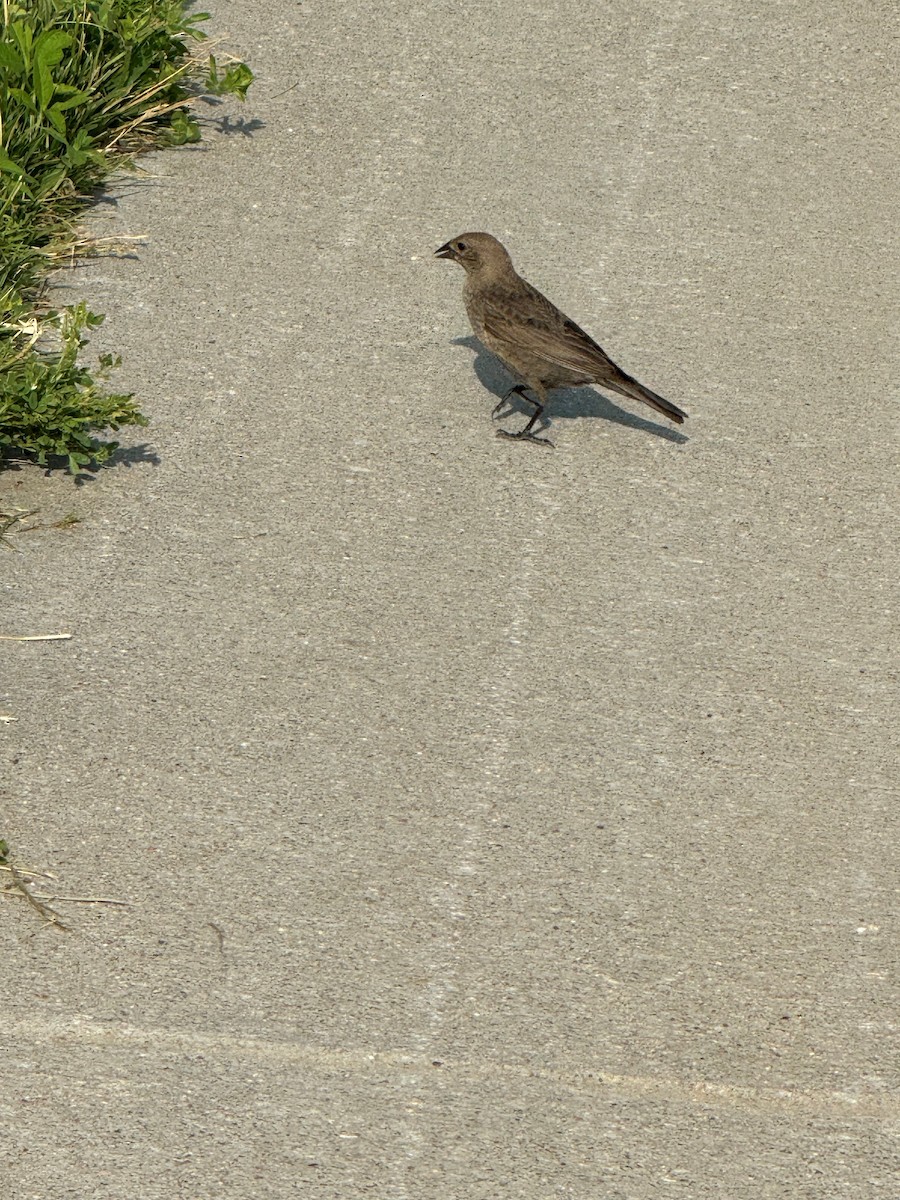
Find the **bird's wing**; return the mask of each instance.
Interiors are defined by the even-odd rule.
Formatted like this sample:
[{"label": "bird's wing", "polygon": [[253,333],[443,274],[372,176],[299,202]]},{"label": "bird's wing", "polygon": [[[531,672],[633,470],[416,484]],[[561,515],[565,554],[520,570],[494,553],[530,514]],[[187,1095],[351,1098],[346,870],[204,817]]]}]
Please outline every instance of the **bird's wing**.
[{"label": "bird's wing", "polygon": [[517,289],[515,293],[496,291],[483,297],[483,324],[487,336],[520,352],[570,370],[575,373],[591,376],[597,373],[617,375],[620,370],[593,339],[534,288],[527,284],[524,291]]},{"label": "bird's wing", "polygon": [[550,372],[542,379],[546,387],[560,386],[564,383],[594,383],[645,403],[678,424],[683,423],[686,413],[621,370],[593,339],[529,284],[520,280],[522,287],[490,289],[480,295],[479,315],[486,342],[515,372],[529,379],[527,364],[542,361],[571,373],[566,379]]}]

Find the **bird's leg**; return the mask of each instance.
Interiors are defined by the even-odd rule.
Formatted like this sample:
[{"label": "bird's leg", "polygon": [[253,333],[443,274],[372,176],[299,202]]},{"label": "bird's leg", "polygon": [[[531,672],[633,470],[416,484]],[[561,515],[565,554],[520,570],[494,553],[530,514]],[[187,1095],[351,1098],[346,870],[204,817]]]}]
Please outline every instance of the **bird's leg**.
[{"label": "bird's leg", "polygon": [[513,389],[535,406],[535,410],[526,426],[517,433],[511,433],[504,430],[497,430],[497,436],[517,440],[523,440],[553,447],[554,443],[547,438],[539,436],[532,431],[537,421],[541,418],[545,408],[546,394],[543,389],[539,390],[535,388],[530,389],[542,397],[538,400],[524,395],[524,385],[520,385]]},{"label": "bird's leg", "polygon": [[535,405],[535,410],[528,423],[518,436],[532,438],[536,436],[531,433],[532,428],[544,412],[544,404],[534,400],[532,401]]},{"label": "bird's leg", "polygon": [[491,415],[492,420],[496,419],[497,415],[512,395],[517,394],[526,400],[530,400],[525,394],[526,389],[524,384],[519,384],[512,387],[502,398],[494,408]]}]

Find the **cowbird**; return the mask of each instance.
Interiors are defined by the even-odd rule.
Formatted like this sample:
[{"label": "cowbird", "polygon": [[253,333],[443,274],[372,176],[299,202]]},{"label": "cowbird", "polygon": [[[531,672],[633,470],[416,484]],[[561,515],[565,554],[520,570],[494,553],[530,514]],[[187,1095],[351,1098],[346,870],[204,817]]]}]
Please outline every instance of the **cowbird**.
[{"label": "cowbird", "polygon": [[465,270],[464,302],[474,333],[521,382],[514,386],[492,411],[492,419],[514,393],[536,406],[526,426],[516,434],[501,430],[497,435],[552,445],[548,438],[538,437],[532,430],[544,412],[548,390],[596,384],[647,404],[676,423],[682,423],[687,414],[621,370],[589,335],[558,309],[542,294],[518,274],[506,249],[496,238],[486,232],[469,232],[452,239],[435,251],[436,256],[458,262]]}]

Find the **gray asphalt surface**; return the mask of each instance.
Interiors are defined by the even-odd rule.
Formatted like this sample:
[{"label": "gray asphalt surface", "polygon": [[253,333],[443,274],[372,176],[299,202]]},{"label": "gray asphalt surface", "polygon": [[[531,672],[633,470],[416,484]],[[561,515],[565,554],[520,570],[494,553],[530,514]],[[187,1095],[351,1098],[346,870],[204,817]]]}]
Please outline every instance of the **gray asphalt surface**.
[{"label": "gray asphalt surface", "polygon": [[[131,906],[57,904],[73,932],[46,929],[22,901],[3,901],[3,1149],[9,1193],[22,1200],[103,1197],[628,1198],[886,1198],[898,1195],[897,438],[892,116],[891,5],[531,2],[490,6],[216,2],[216,27],[259,74],[247,105],[213,107],[203,148],[156,156],[94,213],[96,233],[147,235],[138,261],[99,260],[59,282],[108,316],[91,349],[123,352],[117,385],[137,390],[154,424],[90,484],[25,468],[0,476],[0,499],[82,524],[17,536],[22,555],[3,553],[2,634],[72,631],[71,642],[0,643],[0,693],[4,834],[27,864],[54,873],[59,894],[126,899]],[[552,451],[496,439],[488,416],[507,377],[468,337],[459,270],[431,258],[443,240],[472,227],[501,237],[522,273],[589,330],[624,368],[691,413],[682,433],[644,409],[587,389],[555,396]]]}]

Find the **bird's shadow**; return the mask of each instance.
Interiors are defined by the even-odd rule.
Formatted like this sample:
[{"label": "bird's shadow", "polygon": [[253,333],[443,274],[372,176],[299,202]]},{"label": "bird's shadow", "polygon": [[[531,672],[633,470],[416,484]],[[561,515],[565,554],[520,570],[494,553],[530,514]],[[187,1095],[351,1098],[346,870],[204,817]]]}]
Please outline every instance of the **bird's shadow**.
[{"label": "bird's shadow", "polygon": [[[643,431],[682,445],[689,440],[685,434],[628,412],[591,387],[552,389],[544,416],[544,425],[547,417],[564,419],[581,418],[598,418]],[[475,353],[474,368],[476,375],[485,388],[500,399],[504,398],[515,382],[496,357],[485,349],[477,339],[471,336],[452,339],[452,344],[466,347]],[[533,406],[516,395],[509,397],[507,413],[517,411],[530,417],[534,410]]]}]

